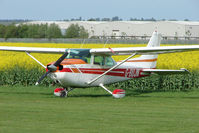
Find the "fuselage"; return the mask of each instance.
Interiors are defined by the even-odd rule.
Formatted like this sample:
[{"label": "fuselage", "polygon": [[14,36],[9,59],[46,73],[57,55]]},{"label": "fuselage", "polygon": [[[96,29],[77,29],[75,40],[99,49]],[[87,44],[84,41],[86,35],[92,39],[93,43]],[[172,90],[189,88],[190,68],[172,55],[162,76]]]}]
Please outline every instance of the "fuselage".
[{"label": "fuselage", "polygon": [[[98,55],[92,54],[90,53],[90,49],[71,49],[68,55],[67,56],[60,64],[57,68],[57,70],[52,72],[49,74],[50,78],[59,83],[64,87],[84,87],[99,86],[99,84],[111,84],[116,82],[128,80],[134,78],[138,78],[146,76],[148,76],[152,73],[147,72],[143,72],[144,69],[151,68],[155,68],[157,59],[157,55],[143,55],[139,57],[132,59],[129,60],[120,65],[95,81],[91,83],[88,83],[111,68],[115,66],[121,62],[115,62],[111,56],[109,55]],[[48,66],[52,64],[54,64],[54,62],[48,64]],[[47,70],[48,72],[48,68],[47,66]]]},{"label": "fuselage", "polygon": [[102,74],[108,70],[113,66],[111,64],[111,66],[96,64],[89,63],[91,64],[89,64],[85,62],[81,59],[66,59],[60,64],[64,67],[60,70],[58,70],[50,74],[50,78],[57,82],[58,82],[64,87],[86,87],[97,86],[101,83],[105,85],[107,84],[111,84],[116,82],[128,80],[134,78],[138,78],[151,75],[149,73],[144,72],[141,70],[146,69],[138,65],[138,62],[127,62],[109,72],[101,78],[91,84],[87,83],[92,80],[98,76]]}]

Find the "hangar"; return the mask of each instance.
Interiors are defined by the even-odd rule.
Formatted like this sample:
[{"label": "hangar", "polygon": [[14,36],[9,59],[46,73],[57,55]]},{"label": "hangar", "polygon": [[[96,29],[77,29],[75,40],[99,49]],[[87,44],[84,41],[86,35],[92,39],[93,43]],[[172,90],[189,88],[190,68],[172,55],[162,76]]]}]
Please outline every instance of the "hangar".
[{"label": "hangar", "polygon": [[63,33],[71,24],[77,24],[82,26],[89,32],[89,36],[91,37],[95,36],[96,37],[116,37],[114,38],[121,37],[149,37],[154,30],[158,30],[162,35],[165,39],[170,38],[175,38],[182,39],[191,38],[198,39],[199,37],[199,22],[197,21],[31,21],[33,22],[28,22],[25,24],[46,24],[46,23],[50,24],[54,23],[58,25],[61,29]]}]

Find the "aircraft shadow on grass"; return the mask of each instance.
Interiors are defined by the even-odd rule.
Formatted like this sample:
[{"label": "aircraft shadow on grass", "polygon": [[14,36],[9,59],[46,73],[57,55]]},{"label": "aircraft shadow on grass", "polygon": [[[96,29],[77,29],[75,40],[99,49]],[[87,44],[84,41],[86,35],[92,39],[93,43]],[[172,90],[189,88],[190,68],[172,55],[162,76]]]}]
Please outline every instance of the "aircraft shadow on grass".
[{"label": "aircraft shadow on grass", "polygon": [[[42,92],[15,92],[1,91],[0,94],[7,94],[8,95],[12,93],[12,94],[19,95],[40,95],[53,96],[53,91],[52,93]],[[68,98],[69,97],[111,97],[111,95],[107,94],[69,94]]]},{"label": "aircraft shadow on grass", "polygon": [[[53,92],[29,92],[31,91],[27,92],[20,92],[16,91],[18,92],[14,91],[0,91],[0,94],[5,94],[10,95],[8,94],[21,95],[41,95],[52,96],[53,94]],[[87,94],[75,93],[71,94],[69,93],[68,97],[112,97],[111,95],[106,93],[104,94],[95,94],[97,93],[93,94]],[[133,94],[128,94],[125,96],[133,96]]]}]

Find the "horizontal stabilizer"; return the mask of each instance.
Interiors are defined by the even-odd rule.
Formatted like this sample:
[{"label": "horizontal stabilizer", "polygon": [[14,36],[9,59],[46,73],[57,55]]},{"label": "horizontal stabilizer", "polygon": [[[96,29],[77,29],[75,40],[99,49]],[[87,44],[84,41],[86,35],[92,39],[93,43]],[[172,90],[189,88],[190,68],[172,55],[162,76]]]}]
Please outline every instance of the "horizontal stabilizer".
[{"label": "horizontal stabilizer", "polygon": [[162,69],[144,69],[143,72],[147,72],[154,73],[162,75],[169,74],[187,74],[190,72],[186,69],[182,68],[180,70],[176,70]]}]

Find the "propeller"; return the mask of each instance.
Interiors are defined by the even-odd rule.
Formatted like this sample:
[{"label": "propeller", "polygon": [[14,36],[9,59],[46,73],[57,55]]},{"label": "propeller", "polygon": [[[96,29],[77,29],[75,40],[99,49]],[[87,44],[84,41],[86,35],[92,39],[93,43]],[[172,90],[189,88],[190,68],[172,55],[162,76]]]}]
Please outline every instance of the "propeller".
[{"label": "propeller", "polygon": [[65,58],[68,54],[68,52],[65,52],[55,63],[48,66],[47,65],[48,70],[45,74],[41,76],[41,78],[37,81],[35,85],[41,84],[40,83],[48,74],[57,70],[57,66],[61,65],[60,64]]}]

